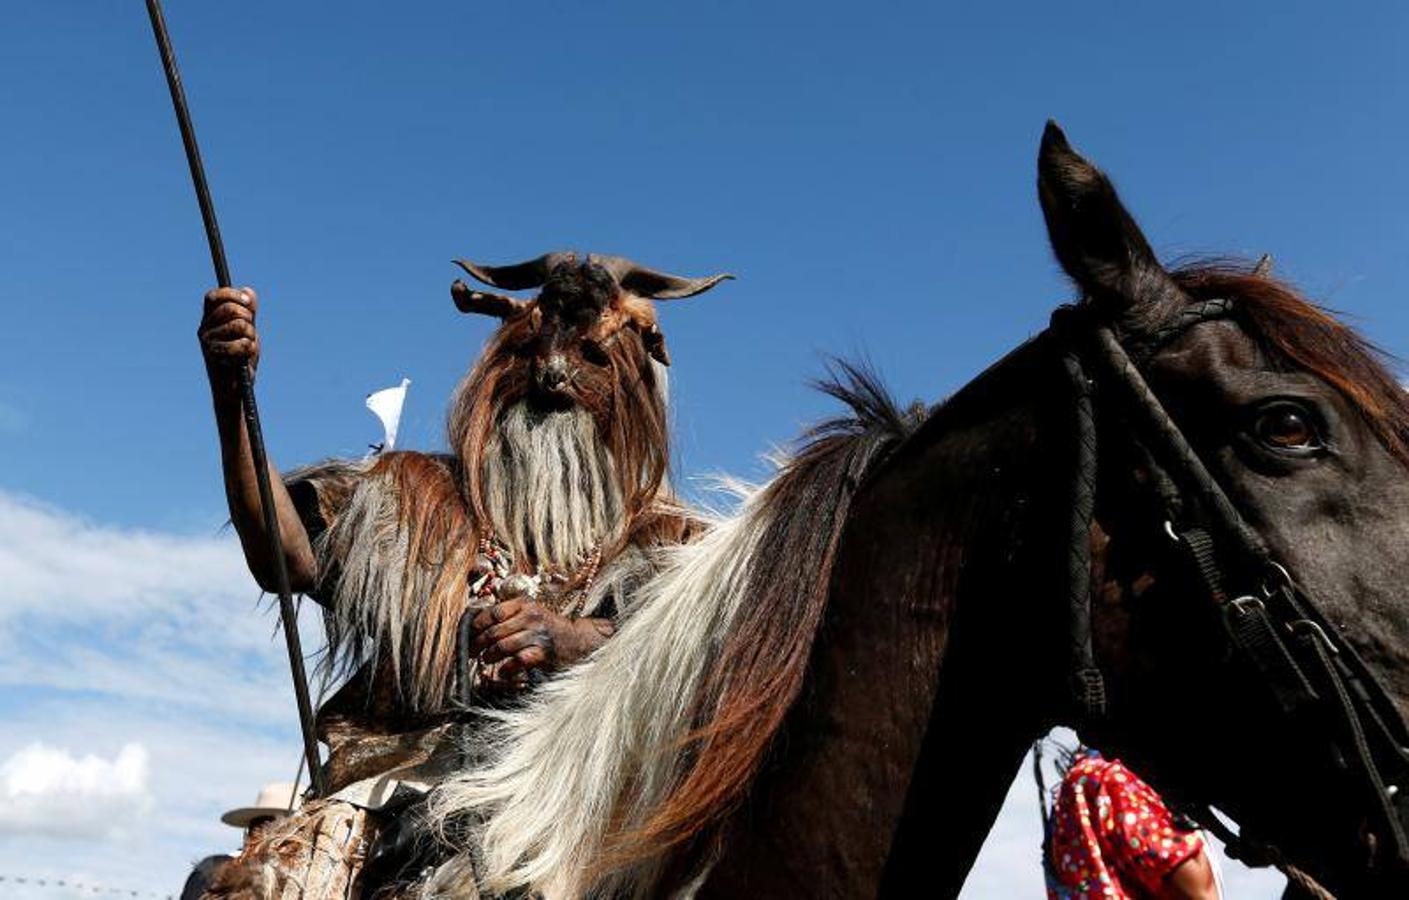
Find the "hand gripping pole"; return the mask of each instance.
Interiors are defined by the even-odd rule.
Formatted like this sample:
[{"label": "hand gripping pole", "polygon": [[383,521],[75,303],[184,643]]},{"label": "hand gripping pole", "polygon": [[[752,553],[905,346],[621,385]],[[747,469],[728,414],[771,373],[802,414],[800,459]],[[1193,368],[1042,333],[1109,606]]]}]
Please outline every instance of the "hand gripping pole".
[{"label": "hand gripping pole", "polygon": [[[290,662],[307,766],[315,793],[319,797],[326,796],[326,775],[320,763],[312,707],[283,546],[269,473],[250,367],[246,364],[238,371],[244,421],[256,476],[264,527],[269,541],[279,602],[280,617]],[[145,0],[162,61],[203,221],[218,285],[229,288],[232,284],[222,240],[174,53],[160,5],[159,0]]]}]

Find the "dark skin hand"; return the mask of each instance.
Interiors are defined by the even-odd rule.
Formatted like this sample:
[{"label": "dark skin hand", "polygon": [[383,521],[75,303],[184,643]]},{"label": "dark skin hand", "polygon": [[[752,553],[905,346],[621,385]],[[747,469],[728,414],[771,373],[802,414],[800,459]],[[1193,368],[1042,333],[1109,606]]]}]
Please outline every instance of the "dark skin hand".
[{"label": "dark skin hand", "polygon": [[[258,367],[261,346],[255,324],[259,297],[248,287],[212,289],[204,298],[203,315],[197,334],[206,364],[220,438],[225,482],[232,523],[240,537],[249,568],[265,591],[273,591],[273,570],[245,423],[238,376],[240,366]],[[480,612],[473,621],[476,637],[474,650],[485,664],[500,663],[492,672],[497,681],[519,680],[530,669],[555,669],[579,661],[611,637],[615,627],[609,619],[570,619],[532,601],[510,600]],[[303,593],[314,589],[317,569],[311,541],[272,461],[268,468],[292,590]]]},{"label": "dark skin hand", "polygon": [[494,670],[494,679],[501,681],[511,680],[531,669],[552,670],[570,665],[582,659],[604,643],[615,631],[610,619],[592,618],[574,619],[555,612],[542,604],[531,600],[513,599],[485,608],[476,614],[471,624],[474,636],[471,648],[485,665],[499,664]]},{"label": "dark skin hand", "polygon": [[1218,900],[1218,890],[1212,867],[1205,849],[1178,866],[1164,878],[1157,900]]},{"label": "dark skin hand", "polygon": [[[265,592],[274,590],[274,562],[270,554],[252,457],[243,415],[243,403],[239,386],[239,370],[243,366],[257,367],[261,351],[255,321],[259,301],[253,289],[247,288],[218,288],[206,294],[197,334],[206,367],[219,434],[227,498],[232,522],[240,538],[249,569]],[[290,583],[293,592],[306,593],[315,587],[316,565],[311,542],[274,465],[270,461],[268,469]]]}]

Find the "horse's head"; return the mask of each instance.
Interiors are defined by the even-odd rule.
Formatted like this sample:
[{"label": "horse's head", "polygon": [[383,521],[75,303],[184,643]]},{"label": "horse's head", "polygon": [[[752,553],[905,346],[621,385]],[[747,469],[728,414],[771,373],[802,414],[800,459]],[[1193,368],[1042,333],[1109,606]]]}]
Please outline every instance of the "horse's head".
[{"label": "horse's head", "polygon": [[[1143,416],[1124,387],[1093,371],[1099,427],[1099,475],[1092,543],[1094,645],[1109,697],[1106,714],[1083,727],[1084,737],[1147,774],[1175,801],[1212,804],[1329,885],[1352,896],[1403,894],[1407,880],[1395,795],[1409,784],[1388,784],[1409,771],[1391,744],[1404,742],[1396,714],[1409,715],[1409,612],[1402,600],[1409,573],[1409,400],[1366,342],[1260,267],[1207,265],[1165,270],[1103,174],[1074,152],[1055,126],[1048,126],[1039,161],[1039,192],[1056,256],[1084,295],[1079,318],[1110,329],[1251,535],[1251,550],[1218,525],[1217,498],[1200,494],[1169,461],[1172,448],[1137,425]],[[1370,699],[1337,696],[1367,686]]]}]

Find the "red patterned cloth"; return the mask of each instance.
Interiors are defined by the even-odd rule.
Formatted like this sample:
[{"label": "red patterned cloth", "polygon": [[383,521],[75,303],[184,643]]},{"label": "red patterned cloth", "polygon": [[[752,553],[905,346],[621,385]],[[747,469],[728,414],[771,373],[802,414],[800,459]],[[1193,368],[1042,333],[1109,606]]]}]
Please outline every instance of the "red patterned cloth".
[{"label": "red patterned cloth", "polygon": [[1197,832],[1179,827],[1157,793],[1118,761],[1107,761],[1092,750],[1078,757],[1063,779],[1051,817],[1046,859],[1047,889],[1050,900],[1136,900],[1157,895],[1162,880],[1180,865],[1198,854],[1205,844]]}]

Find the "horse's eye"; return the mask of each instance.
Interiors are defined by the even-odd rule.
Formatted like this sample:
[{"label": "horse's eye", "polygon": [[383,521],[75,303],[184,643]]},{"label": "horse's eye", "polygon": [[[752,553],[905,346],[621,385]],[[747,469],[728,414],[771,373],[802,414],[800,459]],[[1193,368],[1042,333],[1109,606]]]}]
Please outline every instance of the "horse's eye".
[{"label": "horse's eye", "polygon": [[1259,413],[1254,423],[1254,434],[1260,442],[1275,450],[1298,452],[1309,452],[1321,449],[1324,445],[1312,414],[1296,405],[1284,402],[1267,407]]}]

